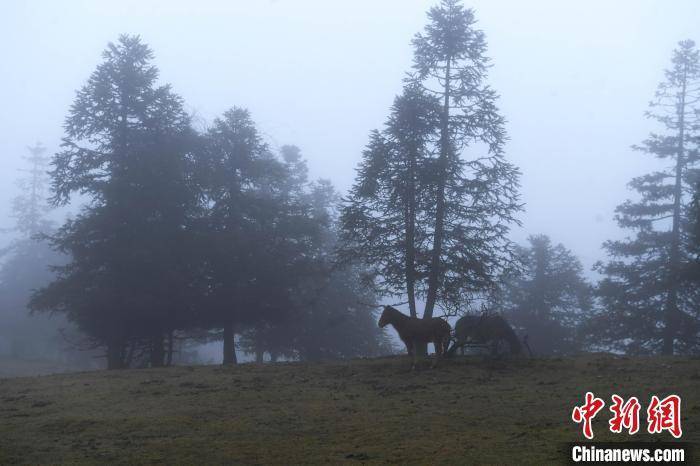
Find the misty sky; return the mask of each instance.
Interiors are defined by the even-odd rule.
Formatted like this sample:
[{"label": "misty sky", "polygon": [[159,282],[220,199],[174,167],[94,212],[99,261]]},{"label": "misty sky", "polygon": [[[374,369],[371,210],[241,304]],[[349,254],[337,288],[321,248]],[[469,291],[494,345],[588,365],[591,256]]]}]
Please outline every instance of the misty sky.
[{"label": "misty sky", "polygon": [[[39,140],[55,152],[62,136],[62,123],[76,92],[101,60],[100,52],[121,33],[140,34],[154,51],[163,82],[169,82],[184,99],[201,129],[232,105],[248,107],[270,145],[298,144],[309,161],[312,176],[330,178],[342,192],[349,188],[370,130],[381,126],[412,62],[411,37],[423,27],[432,0],[370,0],[90,1],[6,1],[0,16],[0,52],[3,62],[0,85],[0,227],[9,226],[9,207],[25,147]],[[512,237],[521,242],[527,234],[546,233],[578,254],[587,268],[602,255],[600,244],[606,239],[622,235],[612,220],[614,207],[629,196],[625,183],[654,166],[649,157],[631,150],[630,145],[640,142],[654,126],[642,116],[678,40],[689,38],[700,41],[700,4],[697,0],[651,1],[487,1],[464,2],[475,9],[479,25],[486,33],[493,65],[489,82],[501,95],[500,106],[508,122],[507,157],[522,169],[522,193],[526,208],[523,227],[515,230]]]}]

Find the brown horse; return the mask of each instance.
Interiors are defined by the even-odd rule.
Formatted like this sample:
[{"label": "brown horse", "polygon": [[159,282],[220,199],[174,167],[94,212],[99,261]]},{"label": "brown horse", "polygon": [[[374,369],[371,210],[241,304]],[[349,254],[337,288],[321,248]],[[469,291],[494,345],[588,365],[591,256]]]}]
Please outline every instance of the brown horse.
[{"label": "brown horse", "polygon": [[437,357],[433,365],[437,365],[437,360],[445,354],[449,345],[451,328],[448,322],[440,318],[421,319],[409,317],[391,306],[385,306],[378,323],[379,327],[384,327],[388,325],[392,325],[405,345],[409,355],[413,355],[413,368],[415,369],[417,358],[416,346],[420,344],[427,344],[431,342],[434,344]]},{"label": "brown horse", "polygon": [[455,343],[446,356],[451,356],[457,348],[462,348],[469,343],[474,343],[480,345],[484,345],[491,344],[491,351],[494,356],[497,352],[498,343],[502,341],[507,342],[511,355],[520,355],[522,352],[521,344],[515,332],[508,322],[501,315],[490,315],[484,312],[481,316],[471,315],[465,315],[458,320],[455,325]]}]

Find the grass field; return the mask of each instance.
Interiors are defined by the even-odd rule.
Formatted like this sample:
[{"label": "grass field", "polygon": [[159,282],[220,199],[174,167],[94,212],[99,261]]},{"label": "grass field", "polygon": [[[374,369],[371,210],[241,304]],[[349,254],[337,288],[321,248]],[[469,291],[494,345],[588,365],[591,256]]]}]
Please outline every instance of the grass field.
[{"label": "grass field", "polygon": [[[700,359],[676,358],[622,358],[594,354],[571,359],[491,360],[480,357],[463,357],[448,361],[436,369],[425,367],[411,373],[405,357],[325,363],[246,364],[235,367],[205,366],[66,374],[26,378],[0,379],[0,463],[46,463],[279,464],[382,464],[565,464],[564,443],[582,440],[581,428],[570,420],[572,406],[580,404],[587,389],[608,402],[611,393],[638,397],[642,404],[642,429],[646,426],[644,414],[650,395],[681,394],[684,441],[700,444]],[[597,440],[630,440],[626,434],[611,435],[606,427],[610,414],[606,407],[593,422]],[[671,440],[669,433],[652,436],[645,433],[634,436],[638,440]]]},{"label": "grass field", "polygon": [[52,374],[68,372],[76,370],[75,366],[45,359],[35,359],[31,360],[14,358],[0,355],[0,379],[7,377],[30,376],[40,374]]}]

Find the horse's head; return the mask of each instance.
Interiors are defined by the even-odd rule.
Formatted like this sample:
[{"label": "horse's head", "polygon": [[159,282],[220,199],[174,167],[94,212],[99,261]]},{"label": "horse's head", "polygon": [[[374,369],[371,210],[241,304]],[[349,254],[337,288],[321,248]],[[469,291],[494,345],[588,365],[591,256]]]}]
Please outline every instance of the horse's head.
[{"label": "horse's head", "polygon": [[391,323],[391,318],[392,314],[397,310],[390,306],[384,306],[384,307],[383,311],[378,322],[378,326],[382,328],[386,326]]}]

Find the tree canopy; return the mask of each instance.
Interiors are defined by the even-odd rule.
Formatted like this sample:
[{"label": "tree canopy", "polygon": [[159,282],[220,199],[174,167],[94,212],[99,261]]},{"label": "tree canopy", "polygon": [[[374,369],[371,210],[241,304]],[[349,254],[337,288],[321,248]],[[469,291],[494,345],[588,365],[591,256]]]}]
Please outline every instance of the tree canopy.
[{"label": "tree canopy", "polygon": [[517,246],[516,253],[520,267],[510,269],[501,276],[498,290],[495,294],[491,304],[495,310],[508,316],[509,320],[527,336],[533,352],[538,355],[569,354],[583,349],[586,341],[582,332],[593,308],[592,288],[585,278],[583,265],[575,255],[561,244],[554,245],[547,235],[535,235],[528,237],[528,246]]},{"label": "tree canopy", "polygon": [[660,129],[634,149],[670,163],[666,168],[632,179],[629,187],[638,193],[637,199],[627,201],[616,209],[616,220],[621,227],[630,230],[634,235],[623,240],[609,241],[603,245],[611,260],[596,267],[605,276],[599,285],[599,292],[605,311],[598,317],[597,333],[616,348],[632,353],[648,353],[661,351],[665,354],[696,352],[700,349],[698,337],[700,329],[696,305],[700,301],[699,288],[683,272],[691,261],[690,218],[692,191],[698,179],[698,102],[700,98],[700,66],[698,51],[692,41],[682,41],[674,52],[670,69],[665,72],[665,81],[660,84],[646,116],[658,124]]},{"label": "tree canopy", "polygon": [[429,10],[427,27],[413,39],[414,64],[401,95],[396,98],[384,130],[372,132],[353,188],[345,204],[343,215],[345,255],[363,258],[379,293],[392,296],[407,296],[411,314],[417,316],[416,299],[426,302],[422,317],[431,318],[437,303],[444,312],[465,311],[474,300],[482,299],[494,285],[498,275],[512,262],[512,245],[508,238],[509,227],[518,223],[516,216],[521,207],[518,192],[519,171],[504,158],[503,147],[506,137],[503,118],[496,107],[497,94],[485,82],[489,65],[483,31],[475,28],[474,12],[454,0],[445,0]]},{"label": "tree canopy", "polygon": [[[313,320],[355,312],[361,324],[372,320],[373,310],[358,310],[357,303],[368,296],[357,281],[344,285],[345,295],[321,295],[315,287],[301,294],[304,284],[327,274],[332,261],[328,243],[335,200],[333,188],[326,182],[310,182],[299,148],[284,145],[276,155],[261,137],[247,109],[233,107],[201,133],[194,130],[181,98],[167,85],[158,84],[158,70],[153,63],[153,54],[138,36],[122,36],[105,50],[102,62],[77,94],[66,120],[62,150],[53,157],[51,174],[54,205],[64,205],[77,193],[88,199],[78,214],[50,236],[53,247],[70,259],[57,267],[57,278],[33,295],[32,309],[63,313],[85,333],[94,347],[106,347],[108,367],[118,368],[138,363],[159,366],[171,360],[174,337],[224,338],[224,363],[236,363],[235,334],[283,322],[304,323],[303,332],[313,325],[303,299],[323,299],[335,306]],[[298,357],[317,357],[312,349],[295,338],[292,347]],[[350,353],[329,341],[324,354],[337,356]],[[377,331],[353,337],[380,344],[383,335]],[[337,268],[342,277],[350,278],[350,269]]]}]

